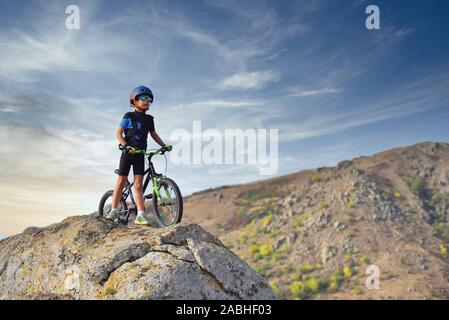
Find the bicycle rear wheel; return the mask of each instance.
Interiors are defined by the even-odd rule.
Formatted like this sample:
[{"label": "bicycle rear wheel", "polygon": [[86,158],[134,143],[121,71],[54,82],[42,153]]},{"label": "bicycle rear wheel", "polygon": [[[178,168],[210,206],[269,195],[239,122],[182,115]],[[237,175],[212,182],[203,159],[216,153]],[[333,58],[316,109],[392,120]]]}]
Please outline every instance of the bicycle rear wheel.
[{"label": "bicycle rear wheel", "polygon": [[181,222],[183,210],[183,202],[181,193],[178,186],[174,181],[170,179],[165,177],[160,180],[158,184],[161,201],[159,202],[156,193],[153,194],[153,205],[155,212],[156,217],[161,225],[168,226],[179,223]]},{"label": "bicycle rear wheel", "polygon": [[[105,192],[100,201],[98,209],[98,217],[104,217],[109,213],[112,208],[112,197],[114,190],[110,190],[106,192]],[[119,209],[119,212],[123,213],[127,211],[128,209],[125,199],[121,199],[118,209]]]}]

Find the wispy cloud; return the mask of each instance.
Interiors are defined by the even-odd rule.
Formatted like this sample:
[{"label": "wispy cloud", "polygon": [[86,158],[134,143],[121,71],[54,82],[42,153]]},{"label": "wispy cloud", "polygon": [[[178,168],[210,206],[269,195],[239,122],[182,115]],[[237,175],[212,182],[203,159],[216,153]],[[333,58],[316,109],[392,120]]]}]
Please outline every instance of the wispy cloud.
[{"label": "wispy cloud", "polygon": [[263,87],[267,82],[274,81],[278,81],[280,77],[279,72],[272,70],[266,70],[268,71],[245,72],[238,74],[233,75],[224,79],[218,84],[218,88],[225,90],[226,89],[236,89],[240,90],[251,89],[259,89]]},{"label": "wispy cloud", "polygon": [[[119,37],[106,34],[100,35],[86,32],[81,36],[71,33],[65,29],[61,29],[54,32],[44,31],[38,34],[31,34],[27,32],[19,30],[15,30],[0,33],[0,41],[2,44],[2,50],[0,50],[0,75],[3,79],[7,78],[13,81],[31,82],[40,78],[35,74],[39,72],[47,74],[60,71],[82,71],[86,72],[94,70],[98,72],[106,72],[111,73],[120,71],[120,65],[108,54],[109,50],[113,50],[116,54],[120,52],[125,53],[125,41]],[[98,36],[108,37],[112,39],[106,48],[98,42]]]},{"label": "wispy cloud", "polygon": [[263,105],[263,101],[251,100],[206,100],[200,101],[193,102],[186,104],[180,104],[172,108],[178,109],[187,109],[199,107],[200,108],[206,108],[210,109],[215,108],[234,108],[249,107],[247,108],[259,107]]},{"label": "wispy cloud", "polygon": [[313,90],[307,90],[299,88],[293,89],[292,89],[290,94],[287,95],[289,96],[305,97],[314,96],[318,96],[326,94],[333,94],[341,92],[341,89],[331,88],[332,87],[327,87],[325,88]]},{"label": "wispy cloud", "polygon": [[284,125],[280,124],[280,139],[286,141],[299,140],[331,134],[354,127],[401,117],[414,114],[435,108],[449,102],[449,96],[444,92],[449,84],[449,76],[444,74],[437,76],[433,76],[415,81],[405,85],[391,93],[386,94],[379,96],[375,102],[360,103],[357,107],[355,106],[347,111],[342,111],[337,114],[322,114],[294,124]]}]

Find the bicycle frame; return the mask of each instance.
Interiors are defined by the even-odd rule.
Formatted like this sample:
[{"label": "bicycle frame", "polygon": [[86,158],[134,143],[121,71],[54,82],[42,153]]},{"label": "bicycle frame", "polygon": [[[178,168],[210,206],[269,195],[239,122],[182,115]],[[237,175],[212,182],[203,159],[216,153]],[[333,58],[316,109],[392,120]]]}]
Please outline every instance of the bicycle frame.
[{"label": "bicycle frame", "polygon": [[[149,157],[148,155],[149,166],[144,172],[143,176],[145,177],[146,175],[145,181],[143,187],[143,194],[145,194],[146,189],[148,186],[150,179],[152,180],[153,184],[153,190],[157,189],[157,181],[156,177],[163,176],[160,174],[156,173],[156,172],[152,163],[151,160],[152,155],[150,155]],[[132,190],[133,184],[134,186],[134,181],[131,183],[128,178],[124,189],[122,193],[122,197],[125,201],[130,195],[131,202],[135,207],[135,203],[134,196]],[[158,196],[158,200],[160,200],[160,196],[158,190],[156,192]]]},{"label": "bicycle frame", "polygon": [[[150,179],[153,184],[153,196],[157,196],[158,201],[161,202],[161,196],[159,190],[158,182],[158,178],[164,176],[156,172],[151,159],[154,154],[150,154],[148,157],[149,167],[144,172],[144,178],[146,175],[145,181],[143,187],[143,194],[145,194],[146,189],[148,186]],[[134,207],[136,207],[134,196],[132,192],[132,187],[134,184],[134,180],[131,184],[127,178],[127,183],[122,193],[122,197],[125,201],[130,195],[131,202]],[[172,199],[166,187],[164,187],[165,194],[171,203]]]}]

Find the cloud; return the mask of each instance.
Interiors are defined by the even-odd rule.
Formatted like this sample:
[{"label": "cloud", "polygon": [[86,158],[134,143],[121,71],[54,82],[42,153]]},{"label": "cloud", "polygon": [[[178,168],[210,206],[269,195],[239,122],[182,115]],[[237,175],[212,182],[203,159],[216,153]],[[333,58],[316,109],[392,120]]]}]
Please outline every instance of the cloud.
[{"label": "cloud", "polygon": [[0,201],[2,205],[2,224],[0,228],[0,232],[9,234],[17,232],[29,225],[43,225],[57,221],[69,215],[90,213],[94,211],[99,198],[104,191],[113,187],[115,176],[113,171],[118,164],[119,154],[115,141],[85,129],[55,129],[38,126],[8,126],[0,124],[0,140],[9,142],[0,151],[0,174],[1,178],[0,189]]},{"label": "cloud", "polygon": [[337,89],[329,87],[328,87],[320,89],[314,90],[294,89],[292,89],[290,94],[288,96],[306,97],[313,96],[318,96],[326,94],[333,94],[341,92],[341,89]]},{"label": "cloud", "polygon": [[172,130],[183,128],[191,131],[193,121],[201,120],[203,129],[208,128],[214,128],[220,130],[236,128],[240,128],[244,129],[249,128],[271,128],[269,122],[274,119],[283,117],[285,110],[278,105],[275,101],[252,99],[209,99],[207,100],[192,101],[191,103],[174,105],[165,108],[165,114],[175,114],[175,117],[171,117],[165,121],[163,128],[156,129],[161,131],[164,136],[169,136]]},{"label": "cloud", "polygon": [[411,27],[407,28],[402,28],[391,25],[381,26],[381,29],[377,31],[373,39],[373,43],[378,47],[377,51],[382,54],[391,54],[391,50],[395,48],[406,39],[415,33],[415,29]]},{"label": "cloud", "polygon": [[[35,74],[42,73],[50,74],[60,71],[92,72],[92,71],[113,73],[121,70],[120,66],[113,57],[120,53],[125,54],[126,41],[118,35],[95,33],[83,32],[81,36],[62,28],[58,31],[44,31],[34,35],[28,32],[17,30],[10,32],[1,31],[0,36],[0,41],[2,45],[0,52],[0,78],[23,82],[33,82],[40,78]],[[107,46],[102,45],[98,38],[111,38]],[[114,56],[109,55],[110,51],[114,51]]]},{"label": "cloud", "polygon": [[265,71],[245,72],[233,75],[224,79],[218,84],[218,88],[223,90],[234,89],[240,90],[249,89],[258,89],[263,87],[267,82],[274,81],[274,82],[279,81],[280,77],[279,72],[272,70],[267,70]]},{"label": "cloud", "polygon": [[263,106],[263,102],[256,100],[204,100],[198,101],[186,104],[182,104],[172,107],[177,110],[183,109],[200,108],[214,109],[221,108],[240,108],[245,107],[250,108],[259,107]]},{"label": "cloud", "polygon": [[402,29],[398,29],[394,31],[394,34],[399,40],[406,37],[415,32],[415,29],[413,28],[404,28]]},{"label": "cloud", "polygon": [[449,84],[449,76],[444,74],[440,75],[431,76],[414,81],[383,95],[379,95],[374,102],[360,102],[358,106],[353,106],[348,110],[342,110],[337,113],[319,113],[319,115],[310,117],[303,121],[296,122],[293,124],[279,124],[280,132],[279,136],[281,141],[291,141],[304,139],[332,134],[351,128],[382,121],[403,117],[432,109],[449,102],[449,98],[446,93],[446,89]]}]

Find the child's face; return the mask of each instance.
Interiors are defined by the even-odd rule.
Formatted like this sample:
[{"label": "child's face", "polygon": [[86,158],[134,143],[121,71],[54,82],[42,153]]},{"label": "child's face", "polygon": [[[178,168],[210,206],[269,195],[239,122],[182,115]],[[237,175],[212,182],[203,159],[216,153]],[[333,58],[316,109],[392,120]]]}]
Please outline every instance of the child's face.
[{"label": "child's face", "polygon": [[138,98],[134,100],[135,107],[136,109],[145,110],[145,111],[149,109],[150,105],[150,102],[148,100],[144,101],[145,100],[141,100]]}]

